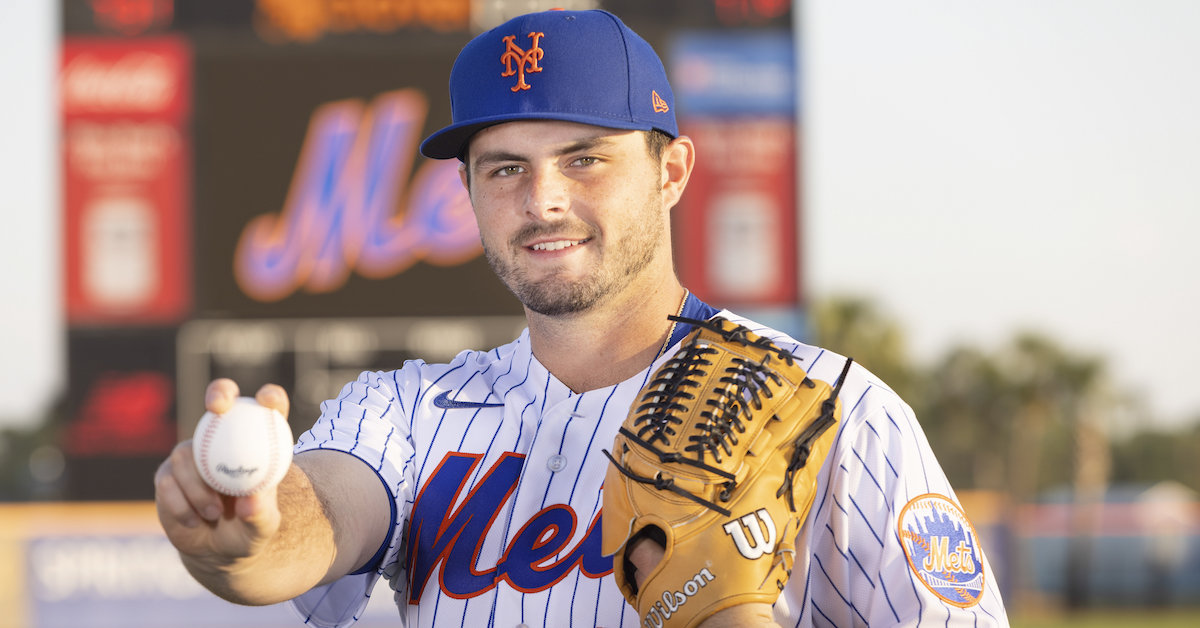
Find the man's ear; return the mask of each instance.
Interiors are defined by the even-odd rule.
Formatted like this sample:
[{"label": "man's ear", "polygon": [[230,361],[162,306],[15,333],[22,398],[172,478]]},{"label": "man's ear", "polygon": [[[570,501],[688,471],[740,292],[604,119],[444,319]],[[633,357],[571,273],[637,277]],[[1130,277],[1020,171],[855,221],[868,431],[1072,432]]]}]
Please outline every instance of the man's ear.
[{"label": "man's ear", "polygon": [[470,175],[467,164],[464,162],[460,162],[458,169],[458,173],[462,184],[469,194],[470,192]]},{"label": "man's ear", "polygon": [[672,208],[680,200],[694,167],[695,161],[695,145],[688,136],[679,136],[670,142],[664,150],[662,165],[663,197],[664,205],[668,208]]}]

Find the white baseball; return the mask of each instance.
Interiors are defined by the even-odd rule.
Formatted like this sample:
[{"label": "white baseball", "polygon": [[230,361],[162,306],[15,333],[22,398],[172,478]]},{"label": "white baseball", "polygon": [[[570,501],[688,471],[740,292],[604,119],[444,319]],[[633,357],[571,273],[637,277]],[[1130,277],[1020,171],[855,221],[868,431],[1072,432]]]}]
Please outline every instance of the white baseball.
[{"label": "white baseball", "polygon": [[198,423],[193,440],[193,448],[196,464],[204,481],[219,493],[232,496],[246,496],[276,485],[282,480],[291,463],[293,442],[291,430],[284,417],[276,410],[260,405],[252,398],[240,397],[226,413],[218,415],[207,411]]}]

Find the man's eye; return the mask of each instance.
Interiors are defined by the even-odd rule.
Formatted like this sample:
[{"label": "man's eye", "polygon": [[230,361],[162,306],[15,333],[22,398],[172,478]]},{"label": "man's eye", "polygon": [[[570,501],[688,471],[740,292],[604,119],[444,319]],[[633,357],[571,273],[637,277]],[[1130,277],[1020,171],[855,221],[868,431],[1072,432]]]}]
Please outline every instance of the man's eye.
[{"label": "man's eye", "polygon": [[518,174],[522,172],[522,167],[515,165],[508,166],[499,167],[495,172],[495,176],[505,177]]},{"label": "man's eye", "polygon": [[581,157],[574,162],[575,165],[580,166],[589,166],[594,164],[598,162],[598,158],[594,157]]}]

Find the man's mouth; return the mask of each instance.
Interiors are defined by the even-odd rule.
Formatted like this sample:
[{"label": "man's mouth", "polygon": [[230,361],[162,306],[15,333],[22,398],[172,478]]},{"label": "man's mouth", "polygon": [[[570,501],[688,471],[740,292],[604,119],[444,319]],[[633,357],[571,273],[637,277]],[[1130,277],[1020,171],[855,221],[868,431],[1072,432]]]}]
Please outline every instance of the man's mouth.
[{"label": "man's mouth", "polygon": [[535,251],[556,251],[561,250],[587,242],[591,238],[576,240],[557,240],[537,243],[530,246],[529,248]]}]

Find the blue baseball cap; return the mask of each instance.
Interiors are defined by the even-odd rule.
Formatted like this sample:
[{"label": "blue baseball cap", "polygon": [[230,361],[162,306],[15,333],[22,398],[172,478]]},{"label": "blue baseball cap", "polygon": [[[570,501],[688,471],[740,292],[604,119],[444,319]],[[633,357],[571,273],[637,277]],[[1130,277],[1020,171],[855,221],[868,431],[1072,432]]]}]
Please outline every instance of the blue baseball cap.
[{"label": "blue baseball cap", "polygon": [[675,138],[678,134],[673,96],[663,64],[651,46],[612,13],[598,10],[580,11],[553,10],[520,16],[474,38],[459,53],[449,79],[452,124],[430,135],[420,146],[421,153],[429,158],[448,159],[461,157],[471,136],[485,127],[516,120],[556,120],[577,122],[610,128],[647,131],[657,129]]}]

